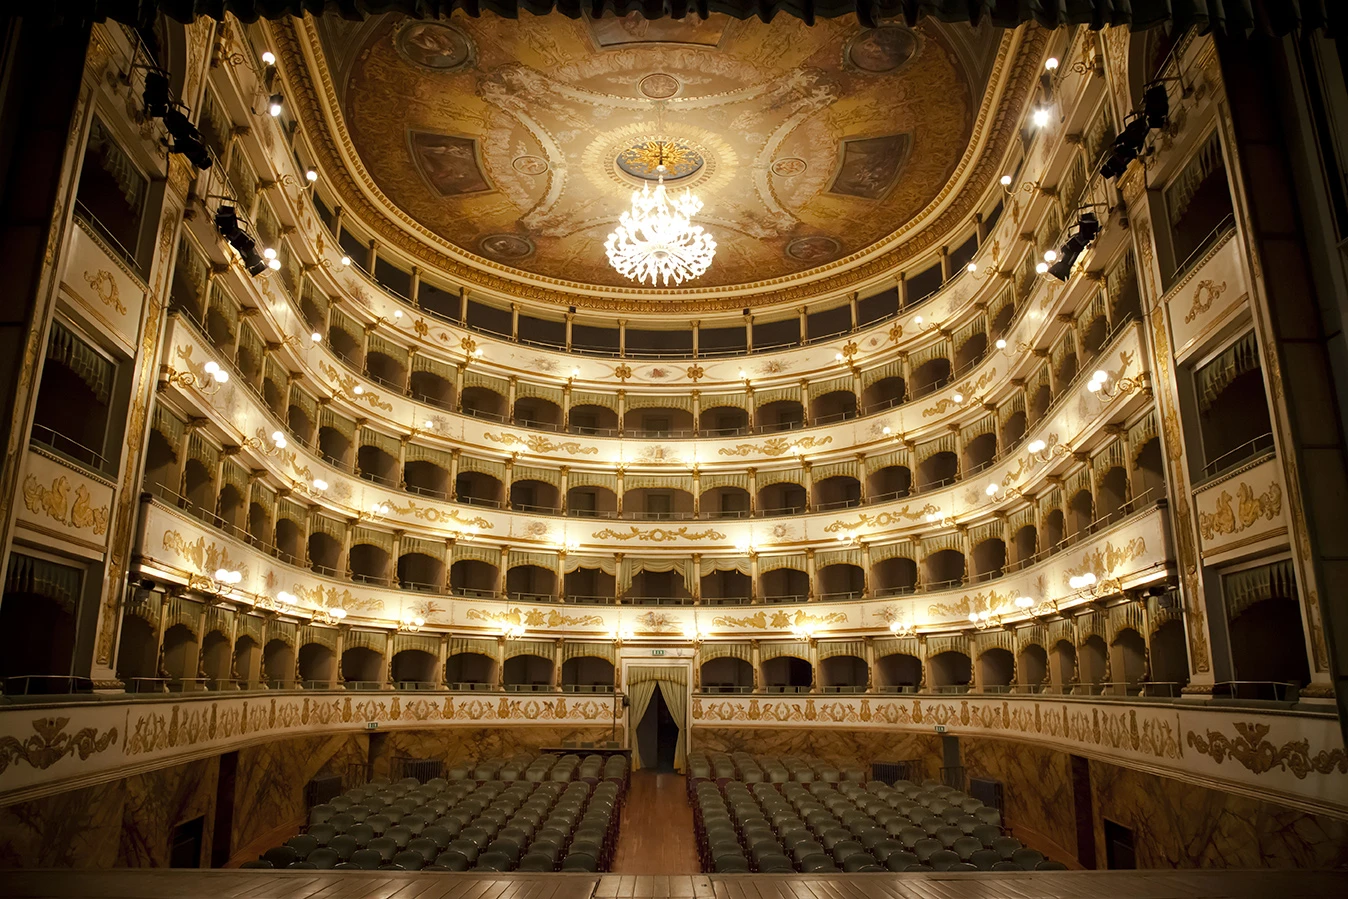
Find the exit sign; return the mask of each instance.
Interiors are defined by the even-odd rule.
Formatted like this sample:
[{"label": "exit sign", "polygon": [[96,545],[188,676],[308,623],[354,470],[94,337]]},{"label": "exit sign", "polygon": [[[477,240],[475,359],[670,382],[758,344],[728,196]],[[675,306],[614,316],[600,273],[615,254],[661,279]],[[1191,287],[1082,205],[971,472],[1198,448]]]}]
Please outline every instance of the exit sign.
[{"label": "exit sign", "polygon": [[935,733],[939,734],[943,734],[947,732],[947,726],[940,724],[934,726]]},{"label": "exit sign", "polygon": [[665,649],[654,649],[651,651],[652,655],[657,657],[665,655]]},{"label": "exit sign", "polygon": [[371,721],[366,723],[366,730],[375,730],[379,727],[378,722]]}]

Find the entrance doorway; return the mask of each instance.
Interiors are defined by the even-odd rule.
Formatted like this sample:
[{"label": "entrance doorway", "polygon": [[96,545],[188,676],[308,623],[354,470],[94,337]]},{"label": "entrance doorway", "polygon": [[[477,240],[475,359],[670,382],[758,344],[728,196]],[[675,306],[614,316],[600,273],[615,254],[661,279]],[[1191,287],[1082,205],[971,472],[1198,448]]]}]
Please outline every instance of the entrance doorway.
[{"label": "entrance doorway", "polygon": [[636,738],[643,769],[659,772],[674,772],[679,729],[663,696],[663,685],[657,685],[645,713],[636,728]]}]

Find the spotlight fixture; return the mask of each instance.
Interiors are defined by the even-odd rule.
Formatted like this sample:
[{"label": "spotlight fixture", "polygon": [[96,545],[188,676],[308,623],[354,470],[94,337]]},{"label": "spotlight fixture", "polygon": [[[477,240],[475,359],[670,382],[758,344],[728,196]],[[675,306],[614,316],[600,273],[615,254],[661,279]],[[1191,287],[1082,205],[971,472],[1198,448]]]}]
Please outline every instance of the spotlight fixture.
[{"label": "spotlight fixture", "polygon": [[[1056,255],[1056,261],[1048,267],[1047,274],[1060,281],[1067,281],[1074,265],[1084,251],[1096,238],[1100,231],[1100,224],[1097,215],[1093,212],[1087,212],[1079,216],[1075,232],[1062,247]],[[1048,262],[1050,253],[1045,253],[1045,258]]]},{"label": "spotlight fixture", "polygon": [[255,276],[267,268],[269,262],[258,252],[255,240],[241,229],[235,207],[222,204],[217,210],[215,217],[215,224],[219,232],[240,256],[249,274]]},{"label": "spotlight fixture", "polygon": [[1147,87],[1144,92],[1143,112],[1132,117],[1115,140],[1109,153],[1099,172],[1103,177],[1117,179],[1123,175],[1131,161],[1141,154],[1150,131],[1166,128],[1169,118],[1169,101],[1165,83],[1159,82]]},{"label": "spotlight fixture", "polygon": [[1144,112],[1149,128],[1156,130],[1164,129],[1168,125],[1169,107],[1168,93],[1164,82],[1158,82],[1145,89],[1144,96]]},{"label": "spotlight fixture", "polygon": [[173,140],[171,152],[183,154],[197,169],[208,169],[212,164],[212,159],[203,142],[200,133],[181,110],[174,108],[165,110],[162,119]]},{"label": "spotlight fixture", "polygon": [[151,69],[146,75],[142,97],[146,116],[153,118],[161,118],[168,112],[170,104],[169,83],[165,74]]},{"label": "spotlight fixture", "polygon": [[268,113],[273,117],[279,117],[283,110],[284,99],[281,93],[275,93],[270,96],[268,104]]}]

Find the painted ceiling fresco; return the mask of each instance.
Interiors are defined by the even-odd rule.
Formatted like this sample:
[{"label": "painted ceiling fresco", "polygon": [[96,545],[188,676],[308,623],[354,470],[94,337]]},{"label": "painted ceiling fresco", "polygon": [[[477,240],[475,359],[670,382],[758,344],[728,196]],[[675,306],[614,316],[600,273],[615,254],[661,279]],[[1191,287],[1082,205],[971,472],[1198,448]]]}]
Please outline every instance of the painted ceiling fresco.
[{"label": "painted ceiling fresco", "polygon": [[331,26],[323,41],[355,149],[382,193],[420,224],[470,254],[535,275],[582,284],[625,285],[607,264],[602,244],[636,189],[651,179],[662,147],[671,188],[691,187],[706,204],[699,219],[718,243],[717,258],[698,286],[732,285],[794,275],[865,249],[904,225],[944,189],[965,149],[983,90],[987,59],[977,60],[939,25],[862,27],[853,19],[822,20],[813,27],[783,16],[771,24],[722,18],[646,21],[637,16],[591,21],[553,16],[512,21],[487,16],[428,22],[389,16],[356,26]]}]

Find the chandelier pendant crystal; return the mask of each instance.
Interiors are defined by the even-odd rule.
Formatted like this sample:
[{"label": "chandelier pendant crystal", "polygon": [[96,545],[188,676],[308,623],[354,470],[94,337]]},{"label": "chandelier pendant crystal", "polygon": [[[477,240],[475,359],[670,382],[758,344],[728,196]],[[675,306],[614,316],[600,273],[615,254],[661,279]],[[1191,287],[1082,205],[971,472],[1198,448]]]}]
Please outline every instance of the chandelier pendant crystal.
[{"label": "chandelier pendant crystal", "polygon": [[609,235],[604,248],[612,267],[625,277],[646,284],[648,277],[652,286],[662,281],[662,286],[677,285],[705,274],[714,257],[716,248],[715,240],[701,226],[692,224],[692,219],[703,207],[701,200],[688,189],[671,198],[664,184],[664,163],[657,167],[658,179],[654,190],[646,183],[639,192],[633,192],[631,209],[622,213],[617,229]]}]

